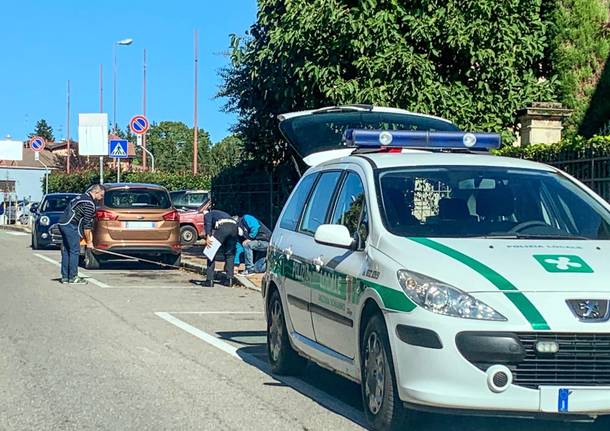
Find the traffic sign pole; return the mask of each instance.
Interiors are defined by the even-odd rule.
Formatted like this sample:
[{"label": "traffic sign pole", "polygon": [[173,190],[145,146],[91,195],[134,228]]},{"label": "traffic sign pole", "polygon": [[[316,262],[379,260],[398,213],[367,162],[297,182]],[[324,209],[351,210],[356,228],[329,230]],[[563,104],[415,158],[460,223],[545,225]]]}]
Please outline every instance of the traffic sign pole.
[{"label": "traffic sign pole", "polygon": [[137,115],[131,118],[129,125],[131,130],[137,137],[137,144],[143,151],[143,167],[146,168],[146,154],[150,155],[152,163],[152,170],[154,173],[155,167],[154,157],[150,151],[148,151],[145,145],[143,145],[145,138],[146,132],[150,129],[150,124],[146,116],[142,115]]}]

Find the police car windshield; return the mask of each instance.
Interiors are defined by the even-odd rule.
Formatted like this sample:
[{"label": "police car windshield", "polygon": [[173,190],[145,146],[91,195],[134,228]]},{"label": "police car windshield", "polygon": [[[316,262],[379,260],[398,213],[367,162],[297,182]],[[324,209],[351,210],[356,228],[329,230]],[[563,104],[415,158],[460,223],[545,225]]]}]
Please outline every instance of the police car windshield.
[{"label": "police car windshield", "polygon": [[610,212],[567,178],[552,172],[476,166],[472,167],[438,166],[440,167],[388,169],[379,172],[378,183],[381,199],[381,208],[386,228],[396,235],[412,237],[487,237],[521,239],[587,239],[610,240]]}]

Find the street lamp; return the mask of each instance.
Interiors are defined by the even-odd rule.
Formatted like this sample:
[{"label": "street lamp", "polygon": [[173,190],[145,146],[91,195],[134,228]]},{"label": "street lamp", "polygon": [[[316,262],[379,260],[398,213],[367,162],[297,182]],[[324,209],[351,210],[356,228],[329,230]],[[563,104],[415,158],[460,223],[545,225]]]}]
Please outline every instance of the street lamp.
[{"label": "street lamp", "polygon": [[117,55],[116,46],[127,46],[133,44],[133,39],[128,38],[117,41],[113,46],[113,130],[116,131],[117,125],[117,104],[116,106],[117,98],[117,87],[116,83],[117,79]]}]

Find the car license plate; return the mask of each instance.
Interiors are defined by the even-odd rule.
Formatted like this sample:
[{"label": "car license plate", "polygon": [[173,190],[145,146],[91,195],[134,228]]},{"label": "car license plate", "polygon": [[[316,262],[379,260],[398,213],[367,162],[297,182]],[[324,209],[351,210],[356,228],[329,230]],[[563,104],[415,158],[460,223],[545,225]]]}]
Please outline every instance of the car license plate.
[{"label": "car license plate", "polygon": [[577,413],[601,413],[610,412],[610,387],[540,387],[540,403],[541,411],[547,413],[560,413],[564,414]]},{"label": "car license plate", "polygon": [[128,222],[124,222],[124,227],[127,229],[151,229],[155,228],[155,222],[130,221],[126,221]]}]

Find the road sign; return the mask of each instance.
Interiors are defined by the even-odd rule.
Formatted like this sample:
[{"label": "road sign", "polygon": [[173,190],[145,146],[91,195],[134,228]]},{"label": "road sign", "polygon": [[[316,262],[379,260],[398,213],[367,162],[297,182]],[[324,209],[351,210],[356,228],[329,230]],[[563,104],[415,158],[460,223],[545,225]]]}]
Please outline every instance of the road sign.
[{"label": "road sign", "polygon": [[31,150],[37,153],[41,151],[45,148],[46,143],[44,138],[39,136],[35,136],[30,139],[29,143]]},{"label": "road sign", "polygon": [[40,161],[40,151],[39,153],[38,151],[34,153],[34,157],[35,161]]},{"label": "road sign", "polygon": [[110,140],[108,147],[108,156],[112,158],[128,158],[128,140]]},{"label": "road sign", "polygon": [[108,152],[108,113],[79,113],[78,138],[79,136],[78,149],[79,156],[106,156]]},{"label": "road sign", "polygon": [[141,115],[136,115],[131,119],[130,124],[130,128],[133,133],[137,135],[142,135],[146,133],[149,129],[150,125],[148,120],[145,116]]}]

